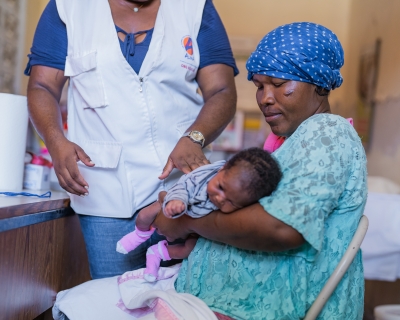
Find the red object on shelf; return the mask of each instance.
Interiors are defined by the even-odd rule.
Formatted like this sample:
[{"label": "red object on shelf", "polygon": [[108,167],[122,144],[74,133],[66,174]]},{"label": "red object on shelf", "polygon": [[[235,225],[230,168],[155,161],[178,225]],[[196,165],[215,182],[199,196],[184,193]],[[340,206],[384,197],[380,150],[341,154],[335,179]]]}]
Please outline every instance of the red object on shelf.
[{"label": "red object on shelf", "polygon": [[45,166],[51,168],[53,167],[52,162],[48,160],[41,156],[36,155],[30,152],[28,152],[32,157],[31,161],[28,163],[39,165]]}]

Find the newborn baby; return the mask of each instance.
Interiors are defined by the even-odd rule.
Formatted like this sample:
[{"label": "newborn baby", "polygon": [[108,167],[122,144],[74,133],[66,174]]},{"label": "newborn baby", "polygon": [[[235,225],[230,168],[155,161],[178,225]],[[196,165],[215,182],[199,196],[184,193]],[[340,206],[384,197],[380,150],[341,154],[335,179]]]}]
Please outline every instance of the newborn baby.
[{"label": "newborn baby", "polygon": [[[200,167],[185,175],[167,192],[163,202],[157,201],[146,207],[139,212],[136,221],[136,227],[134,231],[124,236],[117,244],[117,251],[124,254],[128,253],[150,238],[155,229],[151,226],[161,208],[167,218],[177,218],[184,214],[188,215],[194,218],[200,218],[215,210],[219,210],[227,214],[256,202],[261,198],[270,195],[276,188],[281,178],[281,172],[279,166],[275,160],[268,152],[258,148],[249,148],[238,153],[226,162],[220,161]],[[171,245],[165,240],[161,241],[147,250],[146,257],[146,269],[143,275],[147,281],[151,282],[156,280],[161,259],[162,260],[180,259],[187,258],[197,242],[197,236],[191,236],[184,243]]]}]

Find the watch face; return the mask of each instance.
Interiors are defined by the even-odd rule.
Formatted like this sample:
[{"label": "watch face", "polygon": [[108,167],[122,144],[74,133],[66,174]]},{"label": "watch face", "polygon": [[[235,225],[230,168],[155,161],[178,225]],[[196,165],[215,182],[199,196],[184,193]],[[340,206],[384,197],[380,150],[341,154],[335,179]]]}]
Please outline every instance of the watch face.
[{"label": "watch face", "polygon": [[184,134],[189,137],[193,142],[198,143],[203,147],[204,145],[205,139],[202,133],[198,131],[193,130],[188,133]]},{"label": "watch face", "polygon": [[191,136],[196,140],[202,140],[203,138],[202,134],[200,132],[194,131]]}]

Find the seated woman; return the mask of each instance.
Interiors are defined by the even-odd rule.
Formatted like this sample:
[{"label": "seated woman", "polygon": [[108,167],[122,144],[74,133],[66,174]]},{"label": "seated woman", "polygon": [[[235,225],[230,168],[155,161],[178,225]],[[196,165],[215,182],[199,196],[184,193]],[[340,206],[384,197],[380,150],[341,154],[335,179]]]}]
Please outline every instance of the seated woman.
[{"label": "seated woman", "polygon": [[[342,80],[339,70],[343,64],[343,50],[336,36],[325,27],[311,23],[294,23],[279,27],[266,35],[247,61],[248,77],[256,85],[256,98],[259,106],[274,134],[284,141],[274,153],[284,174],[277,188],[270,196],[263,198],[257,203],[227,214],[217,210],[198,220],[185,215],[175,219],[168,219],[160,212],[152,225],[169,240],[185,238],[192,233],[200,234],[200,238],[190,256],[184,260],[175,283],[176,292],[188,293],[200,299],[222,319],[302,319],[343,255],[356,230],[366,202],[366,157],[360,140],[356,132],[347,120],[331,113],[328,97],[330,90],[340,87]],[[364,288],[361,254],[359,251],[353,262],[321,312],[319,319],[362,319]],[[107,320],[105,309],[107,294],[113,290],[118,294],[116,279],[106,279],[92,281],[90,293],[82,284],[83,295],[74,298],[76,302],[103,289],[100,314]],[[120,288],[130,290],[125,284],[130,282],[126,275],[119,280]],[[112,290],[104,289],[107,280]]]},{"label": "seated woman", "polygon": [[[276,28],[264,37],[247,61],[248,77],[256,86],[256,98],[260,109],[275,135],[282,137],[285,142],[274,152],[283,172],[283,177],[275,192],[257,203],[227,215],[216,211],[201,219],[193,219],[187,216],[172,220],[159,213],[153,225],[170,240],[187,237],[190,233],[198,233],[201,237],[188,259],[184,261],[175,285],[178,292],[190,293],[204,301],[212,310],[235,319],[302,319],[341,258],[354,234],[366,202],[366,156],[360,140],[356,132],[346,119],[331,113],[328,97],[330,91],[340,86],[343,80],[339,70],[344,63],[342,46],[334,33],[320,25],[309,23],[293,23]],[[319,319],[362,319],[364,286],[360,251],[320,314]]]}]

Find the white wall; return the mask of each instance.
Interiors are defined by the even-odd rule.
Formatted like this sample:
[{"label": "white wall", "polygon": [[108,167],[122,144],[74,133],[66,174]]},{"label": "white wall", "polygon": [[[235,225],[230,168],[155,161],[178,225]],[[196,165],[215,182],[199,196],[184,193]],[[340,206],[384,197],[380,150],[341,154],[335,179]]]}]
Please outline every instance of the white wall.
[{"label": "white wall", "polygon": [[[246,71],[244,65],[244,61],[255,48],[257,44],[265,34],[280,25],[297,21],[309,21],[323,25],[335,32],[344,47],[345,55],[345,62],[349,44],[348,27],[350,19],[351,1],[347,0],[281,0],[277,1],[269,0],[250,0],[246,1],[232,0],[213,0],[214,3],[222,19],[231,41],[234,52],[239,57],[238,62],[241,73],[237,79],[238,91],[238,108],[246,110],[256,110],[254,86],[246,83]],[[331,93],[330,100],[332,108],[335,112],[345,116],[349,113],[346,109],[347,106],[345,97],[346,85],[346,81],[341,87]],[[341,72],[346,80],[348,71],[348,67],[346,63]]]},{"label": "white wall", "polygon": [[279,25],[296,21],[309,21],[321,24],[335,32],[342,44],[345,52],[345,64],[341,71],[345,81],[342,86],[332,92],[330,99],[333,112],[337,113],[345,117],[357,118],[356,108],[358,99],[358,81],[360,56],[363,51],[374,45],[377,38],[382,40],[376,96],[376,106],[370,146],[367,153],[369,174],[384,176],[400,184],[400,105],[400,0],[282,0],[278,1],[266,0],[250,0],[246,1],[232,0],[213,0],[223,21],[235,52],[239,57],[238,62],[241,73],[236,80],[238,87],[238,108],[246,110],[258,110],[255,101],[255,92],[253,86],[246,81],[246,72],[244,66],[245,57],[254,49],[257,43],[266,33]]},{"label": "white wall", "polygon": [[358,58],[362,50],[374,43],[377,38],[382,39],[381,47],[377,87],[375,96],[376,102],[371,142],[367,155],[368,159],[368,171],[370,175],[381,175],[400,184],[400,128],[399,124],[400,116],[400,1],[396,0],[353,0],[352,3],[349,36],[352,47],[349,58],[350,65],[348,94],[349,104],[353,110],[356,103],[356,91],[358,71]]}]

